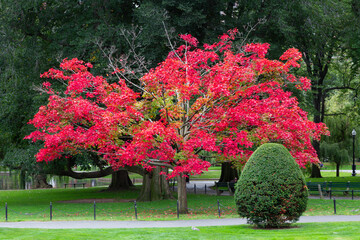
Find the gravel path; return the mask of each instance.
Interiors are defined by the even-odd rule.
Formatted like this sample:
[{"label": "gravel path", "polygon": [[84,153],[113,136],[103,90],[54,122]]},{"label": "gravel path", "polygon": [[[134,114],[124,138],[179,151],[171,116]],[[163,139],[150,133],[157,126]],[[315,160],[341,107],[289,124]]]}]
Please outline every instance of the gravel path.
[{"label": "gravel path", "polygon": [[[95,229],[100,228],[104,229],[109,228],[159,228],[190,227],[197,226],[195,227],[210,226],[220,226],[235,225],[246,224],[246,219],[234,218],[232,219],[212,219],[190,220],[164,221],[62,221],[40,222],[0,222],[0,228],[30,228],[53,229],[73,229],[88,228]],[[360,215],[347,216],[343,215],[337,216],[305,216],[301,217],[298,223],[325,222],[335,222],[360,221]]]}]

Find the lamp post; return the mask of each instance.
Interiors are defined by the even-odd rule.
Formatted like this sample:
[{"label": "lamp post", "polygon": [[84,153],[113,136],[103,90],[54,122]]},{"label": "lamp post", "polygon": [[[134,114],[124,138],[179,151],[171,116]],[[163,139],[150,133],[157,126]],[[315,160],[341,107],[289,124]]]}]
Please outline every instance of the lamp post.
[{"label": "lamp post", "polygon": [[356,175],[356,171],[355,158],[355,139],[356,133],[355,129],[352,130],[353,142],[353,159],[352,172],[352,176],[355,176]]}]

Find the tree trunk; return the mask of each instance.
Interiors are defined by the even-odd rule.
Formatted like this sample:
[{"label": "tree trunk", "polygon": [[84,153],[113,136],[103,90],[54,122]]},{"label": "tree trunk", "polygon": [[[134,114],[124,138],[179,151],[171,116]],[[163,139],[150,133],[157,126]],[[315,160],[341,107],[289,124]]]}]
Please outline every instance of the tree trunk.
[{"label": "tree trunk", "polygon": [[221,164],[221,175],[219,181],[220,182],[237,182],[235,181],[239,179],[239,177],[237,169],[232,167],[232,163],[228,162],[226,162]]},{"label": "tree trunk", "polygon": [[[322,178],[321,174],[320,169],[317,165],[313,164],[311,164],[312,166],[311,176],[309,177],[314,178]],[[313,146],[318,156],[319,156],[320,148],[320,143],[317,141],[313,141]],[[318,122],[320,122],[319,120]]]},{"label": "tree trunk", "polygon": [[154,201],[166,199],[172,199],[173,197],[171,194],[168,182],[165,175],[160,175],[161,170],[159,167],[154,169],[153,168],[152,172],[147,172],[143,177],[143,182],[141,191],[139,197],[136,199],[139,201]]},{"label": "tree trunk", "polygon": [[[318,123],[323,122],[324,118],[325,108],[325,96],[323,92],[323,85],[325,77],[327,73],[328,66],[326,62],[324,68],[320,66],[316,65],[312,66],[311,65],[310,61],[306,61],[308,72],[314,81],[311,89],[313,92],[313,102],[315,110],[314,117],[314,123]],[[312,163],[312,167],[311,178],[322,178],[320,168],[313,164]],[[320,143],[317,141],[313,141],[312,144],[316,153],[319,157],[320,149]],[[316,57],[317,63],[321,65],[321,59],[317,58]]]},{"label": "tree trunk", "polygon": [[336,164],[336,177],[339,177],[340,165],[341,164]]},{"label": "tree trunk", "polygon": [[25,171],[23,170],[20,171],[20,177],[19,175],[20,179],[20,189],[25,189]]},{"label": "tree trunk", "polygon": [[321,174],[320,169],[317,165],[313,164],[310,166],[312,167],[311,174],[310,178],[322,178]]},{"label": "tree trunk", "polygon": [[186,179],[182,174],[176,178],[178,179],[177,181],[178,187],[177,191],[178,191],[179,212],[181,214],[186,214],[188,213],[187,202],[187,198],[186,183]]},{"label": "tree trunk", "polygon": [[52,185],[47,183],[46,174],[39,174],[41,173],[37,174],[34,178],[34,188],[52,188]]},{"label": "tree trunk", "polygon": [[128,175],[128,171],[124,170],[120,170],[113,173],[112,174],[112,179],[111,183],[108,188],[108,190],[112,191],[116,191],[124,189],[129,189],[133,184],[130,179]]}]

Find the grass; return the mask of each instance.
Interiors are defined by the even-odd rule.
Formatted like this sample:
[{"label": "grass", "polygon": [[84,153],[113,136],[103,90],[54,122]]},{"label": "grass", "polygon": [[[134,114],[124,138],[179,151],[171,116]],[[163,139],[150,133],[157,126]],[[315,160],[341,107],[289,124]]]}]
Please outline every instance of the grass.
[{"label": "grass", "polygon": [[225,239],[303,239],[307,240],[318,239],[359,239],[360,231],[360,222],[338,222],[334,223],[317,223],[295,224],[295,228],[269,230],[255,229],[249,225],[229,226],[207,227],[198,227],[200,231],[193,231],[190,227],[184,228],[154,228],[118,229],[10,229],[4,228],[0,229],[2,239],[80,239],[125,239],[129,240],[134,239],[206,239],[214,239],[218,240]]},{"label": "grass", "polygon": [[[334,181],[332,182],[339,181],[337,182],[344,181],[356,181],[360,182],[360,175],[355,177],[355,178],[351,176],[351,172],[341,172],[339,177],[340,178],[327,180],[326,178],[334,178],[336,177],[336,173],[335,171],[333,172],[321,171],[322,178],[321,181]],[[215,167],[210,167],[208,171],[206,171],[201,175],[195,175],[190,177],[191,179],[196,180],[207,179],[211,179],[218,180],[220,177],[221,171],[221,167],[217,166]],[[335,167],[335,166],[328,163],[326,163],[322,169],[323,170],[335,170]],[[342,166],[341,170],[351,170],[352,165],[345,165],[343,166]],[[319,182],[320,179],[315,179],[307,178],[306,177],[307,181]],[[360,165],[358,165],[357,169],[360,169]]]},{"label": "grass", "polygon": [[[331,172],[321,171],[322,177],[324,177],[320,179],[314,178],[306,178],[307,181],[318,182],[328,181],[339,182],[356,181],[360,182],[360,175],[355,177],[351,177],[351,173],[349,172],[340,172],[340,177],[336,179],[335,178],[336,176],[336,172]],[[212,179],[215,181],[219,179],[220,177],[221,171],[221,167],[219,166],[214,166],[209,168],[209,170],[200,175],[194,175],[189,178],[192,180]],[[322,170],[335,170],[335,166],[328,163],[325,163],[324,168],[323,166]],[[130,175],[129,173],[130,179],[134,179],[135,178],[141,180],[142,178],[140,175],[131,173]],[[341,170],[351,170],[352,166],[348,165],[344,165]],[[360,165],[359,164],[358,169],[360,169]],[[326,178],[331,178],[330,180]]]},{"label": "grass", "polygon": [[197,180],[206,179],[213,179],[218,180],[220,177],[221,170],[215,169],[209,169],[209,170],[200,175],[194,175],[189,178],[193,180],[199,179]]},{"label": "grass", "polygon": [[[8,205],[8,217],[9,221],[26,221],[35,220],[44,221],[49,220],[49,214],[50,202],[52,202],[53,220],[93,220],[94,206],[92,200],[85,203],[65,203],[60,201],[65,201],[81,199],[94,199],[96,202],[96,215],[97,220],[134,220],[134,201],[139,194],[140,187],[138,186],[131,190],[118,192],[110,192],[102,191],[106,188],[66,189],[17,190],[0,191],[0,206]],[[214,218],[218,218],[217,199],[221,204],[222,217],[229,218],[237,217],[234,201],[231,196],[217,196],[188,194],[188,207],[191,209],[189,215],[182,215],[180,219],[193,219]],[[164,200],[144,203],[137,203],[138,220],[176,220],[176,200]],[[324,199],[325,200],[309,199],[308,208],[304,215],[333,215],[333,204],[332,200]],[[360,200],[337,200],[339,205],[337,209],[338,214],[350,215],[359,214],[360,204]],[[322,172],[323,178],[317,179],[307,178],[307,181],[317,182],[322,181],[344,182],[351,181],[360,181],[360,177],[351,177],[351,173],[341,173],[342,177],[336,178],[334,172]],[[209,172],[205,172],[203,178],[218,179],[220,174],[220,167],[211,167]],[[112,202],[102,203],[100,199],[114,199],[118,202]],[[0,212],[0,221],[5,221],[5,216]],[[355,196],[359,197],[360,193],[356,193]],[[338,192],[336,196],[343,195]],[[196,179],[193,175],[191,179]]]},{"label": "grass", "polygon": [[[360,239],[360,222],[335,223],[322,223],[294,224],[295,228],[269,230],[255,229],[248,225],[208,227],[198,227],[201,231],[194,231],[189,228],[163,228],[119,229],[16,229],[0,228],[1,239],[104,239],[108,238],[117,239],[227,239],[350,239]],[[49,202],[53,202],[53,221],[62,220],[93,220],[93,203],[63,203],[58,201],[82,199],[97,199],[97,220],[135,220],[133,202],[129,202],[136,198],[140,190],[138,186],[131,191],[111,192],[103,192],[104,188],[68,189],[16,190],[0,191],[0,206],[7,202],[9,207],[9,221],[49,221]],[[217,196],[188,194],[188,201],[190,213],[186,215],[180,215],[182,220],[189,219],[218,218],[217,205],[217,200],[221,202],[222,218],[237,218],[233,196]],[[138,211],[138,220],[176,220],[176,199],[141,203],[137,203]],[[303,215],[307,216],[326,215],[334,215],[333,200],[322,199],[309,199],[307,210]],[[360,200],[337,200],[337,215],[358,215],[360,211]],[[105,203],[99,203],[104,198],[112,198],[123,202]],[[5,221],[4,216],[0,221]]]},{"label": "grass", "polygon": [[[132,190],[116,192],[104,192],[102,188],[70,189],[16,190],[0,191],[0,206],[8,205],[8,221],[48,221],[50,217],[50,201],[52,204],[53,220],[93,220],[94,212],[94,205],[92,201],[85,203],[75,203],[61,202],[67,200],[90,199],[96,199],[96,220],[135,220],[134,202],[141,188],[137,187]],[[222,218],[233,218],[238,217],[234,201],[232,196],[220,196],[197,194],[188,194],[188,202],[189,214],[181,215],[179,219],[199,219],[218,218],[218,208],[217,201],[219,200]],[[167,200],[148,202],[137,202],[137,206],[138,220],[177,220],[176,207],[176,199]],[[325,199],[309,199],[308,206],[308,210],[303,214],[308,216],[317,215],[333,215],[333,200]],[[360,213],[360,200],[339,200],[337,202],[337,214],[344,215],[356,215]],[[5,221],[5,211],[0,211],[0,221]],[[101,202],[101,199],[114,199],[118,202]]]},{"label": "grass", "polygon": [[[0,206],[4,206],[6,201],[8,208],[8,221],[49,220],[49,216],[50,202],[52,202],[53,220],[93,220],[94,206],[92,200],[88,203],[65,203],[60,201],[83,199],[97,199],[96,210],[97,220],[131,220],[135,219],[134,210],[134,202],[141,188],[137,187],[132,190],[116,192],[102,192],[103,188],[71,189],[54,189],[32,190],[22,190],[0,191]],[[217,200],[221,201],[221,206],[227,215],[235,214],[233,197],[225,196],[215,196],[188,194],[188,207],[191,209],[189,214],[185,216],[186,219],[217,218]],[[137,203],[138,220],[173,220],[177,219],[176,210],[176,199],[158,201]],[[116,200],[119,202],[114,202],[100,203],[103,198]],[[4,214],[0,222],[5,220]]]},{"label": "grass", "polygon": [[[303,215],[306,216],[333,215],[334,215],[334,204],[333,199],[309,199],[307,207],[307,209]],[[336,201],[336,214],[339,215],[359,215],[360,213],[360,200],[356,200],[338,199]]]},{"label": "grass", "polygon": [[[327,162],[323,164],[325,165],[320,169],[325,170],[336,170],[336,165],[332,163]],[[352,160],[351,163],[349,163],[345,165],[340,166],[340,170],[352,170]],[[360,162],[355,162],[356,166],[357,164],[357,169],[360,169]]]},{"label": "grass", "polygon": [[337,182],[349,182],[347,181],[356,182],[360,182],[360,175],[354,176],[356,177],[351,176],[351,173],[347,172],[341,172],[339,177],[336,177],[336,172],[325,172],[323,171],[321,172],[322,178],[311,178],[307,177],[306,180],[306,181],[317,182],[326,182],[324,181],[330,182],[328,181]]}]

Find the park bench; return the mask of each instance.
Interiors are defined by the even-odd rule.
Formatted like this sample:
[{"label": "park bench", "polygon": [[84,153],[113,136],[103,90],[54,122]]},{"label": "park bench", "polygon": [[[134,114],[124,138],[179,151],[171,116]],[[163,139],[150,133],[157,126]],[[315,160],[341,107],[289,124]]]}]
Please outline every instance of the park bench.
[{"label": "park bench", "polygon": [[354,192],[360,192],[360,182],[353,182],[347,181],[349,182],[329,182],[327,191],[328,191],[330,195],[330,199],[333,192],[341,192],[345,195],[348,195],[350,192],[351,194],[353,199],[354,195]]},{"label": "park bench", "polygon": [[354,192],[360,192],[360,182],[349,182],[349,192],[351,192],[352,196],[352,200],[354,196]]},{"label": "park bench", "polygon": [[306,183],[309,193],[312,195],[316,193],[318,193],[320,196],[321,197],[327,194],[327,190],[326,187],[327,183],[325,182],[308,182]]},{"label": "park bench", "polygon": [[360,182],[349,182],[349,188],[350,192],[352,190],[360,191]]},{"label": "park bench", "polygon": [[331,180],[328,184],[327,192],[330,194],[330,199],[333,192],[343,192],[346,196],[349,192],[349,190],[350,182],[331,182]]},{"label": "park bench", "polygon": [[80,185],[81,186],[82,185],[84,189],[86,183],[65,183],[64,185],[65,189],[67,186],[71,186],[72,185],[74,189],[76,186],[76,185]]},{"label": "park bench", "polygon": [[221,193],[225,191],[229,191],[230,195],[233,195],[235,190],[234,189],[235,183],[233,182],[215,182],[214,181],[215,185],[216,192],[218,196],[222,194]]}]

